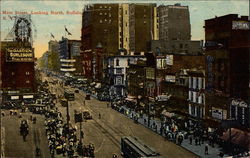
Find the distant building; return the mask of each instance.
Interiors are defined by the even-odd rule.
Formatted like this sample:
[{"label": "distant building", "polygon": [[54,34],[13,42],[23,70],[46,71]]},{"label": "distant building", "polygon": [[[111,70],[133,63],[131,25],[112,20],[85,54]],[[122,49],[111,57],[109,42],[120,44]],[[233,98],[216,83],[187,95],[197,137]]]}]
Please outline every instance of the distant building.
[{"label": "distant building", "polygon": [[50,40],[48,44],[49,46],[49,47],[48,51],[51,52],[58,52],[59,48],[59,43],[56,41]]},{"label": "distant building", "polygon": [[[248,20],[248,16],[239,16],[235,14],[231,14],[213,18],[211,19],[205,20],[205,27],[206,53],[206,104],[207,108],[206,113],[209,117],[218,120],[226,119],[229,118],[236,119],[241,126],[250,127],[250,119],[249,96],[249,76],[250,42],[250,21]],[[219,116],[214,114],[214,112],[219,112]]]},{"label": "distant building", "polygon": [[[59,41],[59,54],[61,65],[61,72],[65,72],[66,73],[68,72],[73,74],[77,74],[77,75],[82,73],[82,65],[80,60],[77,60],[77,58],[80,58],[81,49],[80,51],[81,43],[81,41],[79,40],[70,40],[66,38],[62,37],[62,39],[63,40]],[[75,62],[77,61],[78,63]]]}]

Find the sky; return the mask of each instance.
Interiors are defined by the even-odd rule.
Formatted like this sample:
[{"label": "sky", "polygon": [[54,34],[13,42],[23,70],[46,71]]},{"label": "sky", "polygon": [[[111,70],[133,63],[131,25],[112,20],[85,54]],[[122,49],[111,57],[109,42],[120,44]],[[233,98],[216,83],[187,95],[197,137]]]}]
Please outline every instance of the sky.
[{"label": "sky", "polygon": [[[155,3],[158,5],[173,5],[176,3],[181,3],[181,5],[189,7],[190,16],[191,30],[192,40],[204,40],[204,20],[213,18],[216,16],[220,16],[228,14],[237,14],[247,16],[249,16],[249,0],[209,0],[205,1],[199,0],[182,0],[178,1],[170,0],[128,0],[75,0],[68,1],[58,0],[51,1],[53,0],[39,0],[35,1],[27,0],[1,0],[0,4],[1,32],[1,41],[3,41],[6,36],[13,26],[14,21],[12,17],[15,16],[15,12],[39,12],[48,12],[48,15],[43,14],[39,15],[33,14],[31,15],[32,19],[33,30],[36,30],[36,36],[34,39],[35,56],[39,58],[42,54],[48,50],[48,42],[52,39],[50,33],[54,35],[56,40],[58,41],[63,37],[61,36],[67,37],[70,39],[80,40],[81,34],[81,25],[82,19],[81,14],[67,14],[67,10],[68,11],[82,12],[84,5],[98,3]],[[51,11],[58,12],[62,11],[65,15],[57,15],[51,14]],[[65,34],[65,25],[70,33],[72,33],[72,37]],[[4,14],[3,15],[4,11],[13,12]]]}]

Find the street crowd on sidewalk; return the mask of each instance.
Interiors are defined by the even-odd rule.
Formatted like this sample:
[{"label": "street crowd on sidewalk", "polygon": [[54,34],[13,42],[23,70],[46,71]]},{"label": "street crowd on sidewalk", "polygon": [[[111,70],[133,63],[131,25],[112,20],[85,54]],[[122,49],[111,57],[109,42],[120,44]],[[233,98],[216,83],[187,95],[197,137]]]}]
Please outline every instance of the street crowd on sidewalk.
[{"label": "street crowd on sidewalk", "polygon": [[190,119],[186,119],[180,120],[177,118],[171,118],[163,116],[160,118],[156,118],[152,116],[149,119],[148,115],[140,111],[135,111],[129,104],[134,104],[127,101],[121,101],[117,102],[113,102],[111,105],[112,108],[132,119],[137,123],[141,124],[150,129],[160,135],[165,139],[183,147],[184,148],[202,157],[206,156],[207,157],[222,157],[225,155],[221,148],[218,144],[218,136],[215,131],[211,132],[208,131],[201,122]]}]

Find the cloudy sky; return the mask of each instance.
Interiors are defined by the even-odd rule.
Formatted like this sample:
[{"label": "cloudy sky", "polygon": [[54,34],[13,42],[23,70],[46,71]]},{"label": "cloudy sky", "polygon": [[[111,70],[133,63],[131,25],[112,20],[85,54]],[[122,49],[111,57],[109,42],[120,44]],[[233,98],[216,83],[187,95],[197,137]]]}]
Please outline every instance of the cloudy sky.
[{"label": "cloudy sky", "polygon": [[[182,0],[178,1],[168,0],[158,0],[153,1],[147,0],[105,0],[77,0],[65,1],[61,0],[59,1],[43,0],[45,1],[15,0],[8,1],[6,0],[2,0],[0,9],[1,15],[1,40],[3,40],[11,29],[14,23],[12,16],[15,16],[15,12],[26,12],[30,13],[31,11],[36,12],[48,12],[48,15],[43,14],[41,15],[32,15],[33,24],[37,30],[36,37],[34,40],[35,54],[36,57],[41,57],[44,52],[48,50],[48,42],[51,38],[50,33],[54,35],[56,40],[60,40],[65,34],[64,26],[66,25],[67,29],[72,33],[72,36],[68,36],[68,38],[73,39],[80,40],[81,32],[81,15],[77,14],[71,15],[65,13],[68,11],[82,12],[83,7],[87,4],[102,3],[133,3],[137,2],[140,3],[148,3],[153,2],[159,5],[163,4],[168,5],[172,5],[176,3],[180,3],[185,6],[189,6],[190,15],[191,23],[191,32],[193,40],[199,40],[204,39],[204,30],[203,28],[205,19],[209,19],[218,16],[229,14],[249,15],[249,0],[209,0],[205,1],[199,0]],[[58,12],[62,11],[65,15],[52,15],[51,11]],[[4,11],[11,12],[14,14],[8,13],[3,15]]]}]

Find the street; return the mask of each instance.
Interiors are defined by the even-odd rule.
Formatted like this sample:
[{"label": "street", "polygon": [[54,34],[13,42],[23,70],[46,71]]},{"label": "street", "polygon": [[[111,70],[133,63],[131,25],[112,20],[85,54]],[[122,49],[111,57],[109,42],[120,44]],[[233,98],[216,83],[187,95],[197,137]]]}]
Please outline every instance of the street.
[{"label": "street", "polygon": [[[129,135],[134,136],[142,140],[146,144],[155,149],[163,155],[163,157],[186,157],[184,158],[193,157],[198,157],[190,152],[178,146],[171,142],[164,140],[164,138],[156,134],[150,130],[146,128],[141,125],[135,124],[132,120],[112,109],[107,107],[107,102],[103,102],[99,101],[92,97],[91,100],[86,100],[85,99],[85,94],[80,90],[79,93],[75,93],[75,101],[71,101],[69,104],[70,117],[71,123],[75,124],[74,123],[74,110],[80,111],[89,110],[94,118],[83,123],[84,139],[84,144],[94,143],[95,147],[95,153],[96,157],[100,157],[108,158],[112,156],[112,154],[116,154],[120,157],[120,140],[122,136],[127,136]],[[52,90],[52,93],[63,95],[64,88],[59,85],[50,85],[50,89]],[[66,108],[61,106],[59,102],[56,105],[63,115],[63,118],[66,119]],[[47,80],[49,81],[54,79],[43,76],[43,80]],[[79,123],[76,125],[79,133]],[[83,103],[84,99],[85,101],[85,107]],[[101,115],[101,119],[99,119],[99,114]]]},{"label": "street", "polygon": [[[17,115],[11,115],[9,114],[9,110],[3,110],[1,111],[5,113],[5,116],[2,116],[1,123],[1,142],[2,146],[1,147],[1,151],[2,157],[11,158],[33,158],[37,157],[36,154],[36,148],[37,146],[40,150],[40,154],[39,158],[48,158],[50,157],[47,140],[45,133],[44,121],[44,117],[40,115],[36,115],[29,113],[31,112],[22,113],[22,118],[19,118],[19,114]],[[28,120],[29,128],[29,133],[27,137],[26,136],[26,141],[24,142],[22,137],[19,132],[20,122],[20,121],[25,119],[25,120]],[[32,123],[29,119],[31,115],[35,116],[37,119],[36,124],[32,124]]]}]

